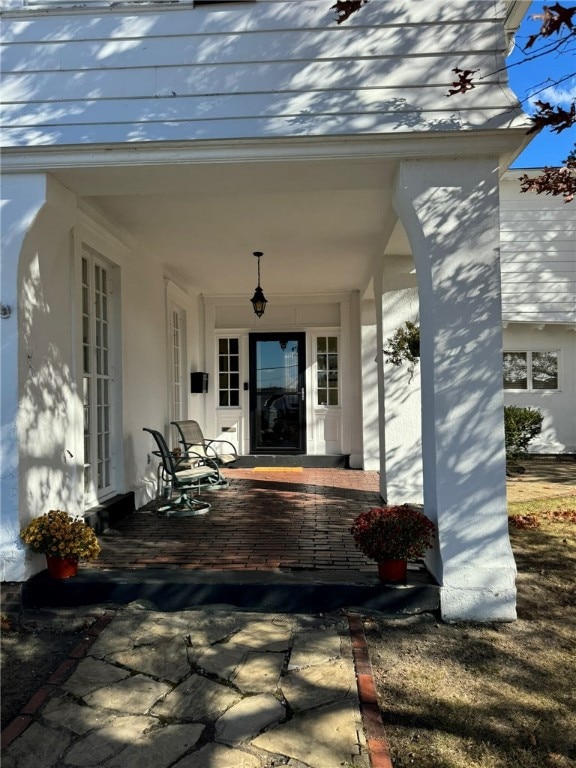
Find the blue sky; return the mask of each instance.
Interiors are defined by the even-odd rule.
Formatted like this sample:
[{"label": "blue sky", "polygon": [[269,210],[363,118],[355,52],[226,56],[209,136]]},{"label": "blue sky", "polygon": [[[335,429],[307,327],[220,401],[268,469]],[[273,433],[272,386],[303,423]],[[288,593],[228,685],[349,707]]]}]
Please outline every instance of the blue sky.
[{"label": "blue sky", "polygon": [[[565,109],[576,96],[576,73],[559,86],[547,86],[547,81],[560,78],[576,71],[576,40],[572,43],[571,50],[563,53],[554,53],[533,62],[527,62],[510,68],[509,73],[511,87],[521,101],[536,91],[540,92],[534,98],[561,104]],[[557,135],[546,129],[534,137],[528,147],[514,162],[512,167],[525,168],[560,165],[576,142],[576,126]],[[544,2],[533,1],[516,36],[516,47],[508,60],[509,65],[524,58],[520,48],[524,47],[529,36],[536,33],[540,29],[541,21],[531,19],[532,14],[542,13]],[[560,0],[560,4],[571,9],[576,3]],[[530,56],[541,44],[539,42],[527,52]],[[534,111],[529,103],[523,105],[525,110],[529,112]]]}]

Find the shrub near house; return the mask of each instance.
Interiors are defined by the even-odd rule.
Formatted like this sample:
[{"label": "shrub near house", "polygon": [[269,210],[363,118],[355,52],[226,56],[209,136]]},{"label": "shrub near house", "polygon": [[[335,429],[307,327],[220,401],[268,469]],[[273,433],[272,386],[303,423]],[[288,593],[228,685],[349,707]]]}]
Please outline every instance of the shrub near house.
[{"label": "shrub near house", "polygon": [[506,455],[508,460],[515,461],[523,457],[527,454],[527,449],[529,444],[541,431],[542,427],[543,415],[539,410],[528,407],[510,406],[504,406],[505,439]]}]

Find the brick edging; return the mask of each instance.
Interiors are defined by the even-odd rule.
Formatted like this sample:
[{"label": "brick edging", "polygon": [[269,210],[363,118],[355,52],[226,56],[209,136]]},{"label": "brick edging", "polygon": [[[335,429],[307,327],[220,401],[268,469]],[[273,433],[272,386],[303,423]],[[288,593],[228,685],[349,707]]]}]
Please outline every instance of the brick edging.
[{"label": "brick edging", "polygon": [[366,738],[368,752],[371,768],[393,768],[391,756],[378,703],[377,696],[368,649],[361,617],[355,614],[347,614],[352,647],[353,658],[356,674],[361,716]]},{"label": "brick edging", "polygon": [[39,710],[53,691],[67,679],[101,633],[112,620],[115,614],[111,612],[107,612],[93,623],[86,632],[86,636],[75,646],[48,679],[21,709],[19,714],[1,731],[1,748],[5,749],[18,737],[23,733],[33,721]]}]

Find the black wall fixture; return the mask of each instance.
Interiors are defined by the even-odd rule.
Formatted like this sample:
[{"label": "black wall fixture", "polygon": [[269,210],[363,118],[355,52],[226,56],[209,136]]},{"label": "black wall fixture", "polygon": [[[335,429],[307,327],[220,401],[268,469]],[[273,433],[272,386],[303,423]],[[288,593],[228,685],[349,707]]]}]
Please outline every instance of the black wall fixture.
[{"label": "black wall fixture", "polygon": [[209,374],[206,372],[193,372],[190,374],[191,380],[191,393],[202,393],[204,394],[208,392],[208,386]]}]

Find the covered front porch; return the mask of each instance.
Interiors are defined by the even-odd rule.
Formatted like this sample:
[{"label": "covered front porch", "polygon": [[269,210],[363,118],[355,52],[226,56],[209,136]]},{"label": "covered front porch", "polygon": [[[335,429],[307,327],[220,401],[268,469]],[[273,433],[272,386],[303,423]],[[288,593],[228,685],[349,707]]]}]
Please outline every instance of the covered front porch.
[{"label": "covered front porch", "polygon": [[[56,507],[83,514],[117,494],[134,493],[138,509],[154,498],[157,468],[146,426],[162,431],[172,446],[178,442],[169,423],[176,419],[197,419],[209,436],[232,439],[240,455],[254,453],[254,426],[260,402],[279,408],[262,373],[281,368],[301,411],[297,455],[349,457],[350,467],[379,472],[374,498],[392,503],[421,502],[439,530],[438,545],[429,560],[429,569],[441,586],[444,618],[514,619],[514,565],[507,535],[501,387],[501,325],[498,248],[498,155],[507,148],[497,136],[485,137],[486,156],[477,157],[473,135],[455,138],[461,152],[447,159],[444,141],[407,146],[362,139],[335,143],[275,144],[273,161],[268,146],[243,146],[238,158],[218,159],[216,147],[184,148],[167,158],[164,153],[95,158],[85,167],[51,167],[47,173],[12,173],[7,183],[6,219],[16,233],[5,251],[17,313],[4,326],[8,343],[2,357],[18,372],[5,399],[7,449],[14,458],[2,480],[13,503],[6,523],[5,580],[23,581],[41,566],[21,549],[17,531],[32,517]],[[419,320],[422,331],[422,361],[414,378],[385,366],[382,350],[390,331],[408,319]],[[277,548],[278,536],[264,542],[274,569],[298,567],[302,556],[321,555],[322,520],[281,536],[299,550]],[[265,252],[261,282],[270,303],[260,319],[249,304],[256,280],[255,250]],[[294,361],[257,362],[263,336]],[[214,557],[216,506],[206,536],[206,557]],[[139,547],[138,556],[165,556],[156,543],[164,537],[158,530],[152,547]],[[207,389],[193,389],[190,374],[208,374]],[[277,497],[266,492],[266,520]],[[238,493],[233,504],[246,505],[247,494]],[[166,557],[187,555],[179,545]],[[296,364],[293,339],[303,351]],[[257,559],[258,546],[241,553]],[[189,571],[207,563],[187,560]],[[130,570],[136,584],[140,568]]]},{"label": "covered front porch", "polygon": [[439,587],[422,562],[410,563],[406,585],[392,585],[379,582],[376,565],[357,550],[349,529],[357,514],[381,503],[378,472],[340,469],[286,467],[282,468],[258,468],[225,470],[229,487],[200,496],[213,506],[207,516],[166,518],[153,512],[162,502],[152,503],[128,516],[100,537],[102,551],[98,560],[82,565],[79,576],[67,582],[56,582],[43,572],[25,583],[22,597],[27,605],[69,605],[111,601],[125,603],[135,599],[150,599],[161,610],[176,610],[200,604],[223,603],[259,610],[305,610],[326,611],[358,605],[391,613],[415,613],[439,608]]}]

